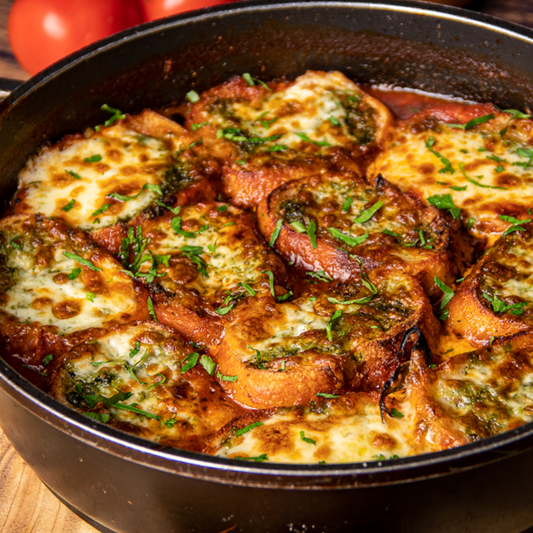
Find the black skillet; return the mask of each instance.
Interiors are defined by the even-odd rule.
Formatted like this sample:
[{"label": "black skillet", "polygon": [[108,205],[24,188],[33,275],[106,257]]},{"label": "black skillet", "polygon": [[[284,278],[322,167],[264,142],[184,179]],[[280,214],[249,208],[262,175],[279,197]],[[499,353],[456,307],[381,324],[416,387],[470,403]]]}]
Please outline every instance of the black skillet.
[{"label": "black skillet", "polygon": [[[89,420],[47,397],[0,360],[0,424],[19,453],[58,496],[100,530],[129,533],[214,532],[310,532],[518,533],[533,525],[533,424],[458,449],[395,461],[334,465],[309,465],[253,464],[166,449]],[[382,3],[373,2],[313,1],[286,3],[274,2],[242,2],[149,24],[116,35],[61,62],[16,88],[0,106],[0,190],[4,202],[14,190],[16,175],[28,156],[44,142],[101,122],[106,118],[99,109],[103,102],[129,112],[168,105],[193,88],[199,92],[245,71],[265,80],[282,75],[293,77],[309,69],[339,69],[358,82],[389,84],[495,103],[504,108],[533,109],[533,31],[464,10],[414,2]]]}]

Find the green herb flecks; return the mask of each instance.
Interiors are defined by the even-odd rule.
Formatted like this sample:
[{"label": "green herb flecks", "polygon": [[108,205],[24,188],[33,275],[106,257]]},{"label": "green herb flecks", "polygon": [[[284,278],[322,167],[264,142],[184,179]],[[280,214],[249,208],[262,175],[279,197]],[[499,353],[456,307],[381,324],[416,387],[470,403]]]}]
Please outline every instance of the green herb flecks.
[{"label": "green herb flecks", "polygon": [[76,202],[75,198],[74,200],[73,198],[70,202],[63,207],[61,209],[66,212],[67,212],[73,208]]},{"label": "green herb flecks", "polygon": [[92,163],[99,162],[102,160],[102,156],[99,154],[95,154],[85,158],[84,159],[83,161],[87,163]]},{"label": "green herb flecks", "polygon": [[[440,307],[441,311],[445,310],[444,309],[455,295],[455,292],[449,287],[445,284],[435,275],[434,281],[437,285],[443,292],[444,296],[441,302]],[[443,319],[441,314],[440,318],[445,321],[445,318]],[[449,315],[445,314],[446,318]]]},{"label": "green herb flecks", "polygon": [[496,296],[492,296],[486,293],[481,294],[485,299],[491,303],[493,307],[493,311],[496,313],[504,313],[508,311],[512,314],[516,316],[523,314],[525,310],[524,308],[528,305],[527,302],[522,302],[511,304],[506,304]]},{"label": "green herb flecks", "polygon": [[91,261],[87,260],[76,254],[75,254],[68,252],[63,252],[63,255],[70,259],[74,260],[94,271],[99,272],[103,269],[100,268],[95,266]]},{"label": "green herb flecks", "polygon": [[316,445],[316,441],[310,438],[306,437],[304,431],[300,431],[300,438],[305,442],[311,444]]},{"label": "green herb flecks", "polygon": [[328,231],[336,238],[343,241],[350,246],[353,247],[363,243],[369,236],[368,233],[361,235],[357,237],[353,237],[345,234],[339,230],[335,228],[327,228]]},{"label": "green herb flecks", "polygon": [[444,156],[432,148],[435,143],[435,139],[433,137],[429,137],[425,143],[425,145],[431,153],[440,159],[444,166],[443,168],[439,170],[439,173],[444,173],[449,172],[451,175],[455,172],[449,160]]},{"label": "green herb flecks", "polygon": [[489,114],[483,116],[477,117],[472,119],[465,124],[447,124],[448,127],[460,129],[464,130],[468,130],[476,126],[487,122],[495,118],[494,114]]},{"label": "green herb flecks", "polygon": [[269,244],[270,247],[273,247],[281,231],[282,223],[283,225],[283,220],[279,219],[276,224],[275,228],[271,236],[271,238]]},{"label": "green herb flecks", "polygon": [[200,357],[200,354],[196,352],[192,352],[187,355],[187,356],[183,361],[183,362],[181,369],[181,373],[185,373],[189,370],[196,366]]},{"label": "green herb flecks", "polygon": [[454,219],[460,220],[461,216],[461,210],[454,203],[451,194],[444,194],[442,195],[434,195],[428,198],[428,203],[442,210],[448,210],[451,214]]},{"label": "green herb flecks", "polygon": [[315,145],[317,146],[326,147],[332,146],[326,141],[315,141],[309,138],[307,134],[300,132],[296,132],[294,133],[304,141]]},{"label": "green herb flecks", "polygon": [[257,427],[264,425],[262,422],[258,421],[255,422],[243,428],[237,430],[236,432],[236,436],[238,437],[256,428]]},{"label": "green herb flecks", "polygon": [[[464,163],[460,162],[458,165],[463,175],[467,181],[479,187],[493,189],[503,190],[507,190],[506,188],[497,186],[486,185],[479,182],[471,178],[467,175],[464,167]],[[483,176],[479,176],[480,178]]]},{"label": "green herb flecks", "polygon": [[336,310],[331,316],[329,320],[326,324],[326,329],[327,337],[330,342],[333,342],[332,332],[332,328],[335,322],[342,314],[342,310]]},{"label": "green herb flecks", "polygon": [[160,185],[146,183],[136,195],[128,196],[117,193],[111,193],[107,195],[107,197],[116,199],[122,202],[127,202],[133,200],[137,198],[141,195],[144,190],[150,190],[155,192],[161,196],[163,195]]},{"label": "green herb flecks", "polygon": [[354,219],[354,223],[358,223],[362,224],[370,220],[374,215],[384,204],[382,201],[378,201],[369,208],[364,210]]},{"label": "green herb flecks", "polygon": [[503,235],[506,235],[516,231],[527,231],[521,224],[525,224],[530,223],[532,219],[518,219],[514,217],[510,216],[503,215],[499,215],[499,218],[503,221],[513,224],[503,232]]}]

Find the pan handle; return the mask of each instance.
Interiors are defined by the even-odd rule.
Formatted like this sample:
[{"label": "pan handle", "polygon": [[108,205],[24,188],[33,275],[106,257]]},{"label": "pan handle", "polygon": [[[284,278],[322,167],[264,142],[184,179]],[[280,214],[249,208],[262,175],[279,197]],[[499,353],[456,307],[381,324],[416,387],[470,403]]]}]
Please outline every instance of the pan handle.
[{"label": "pan handle", "polygon": [[17,80],[6,78],[0,78],[0,101],[4,99],[9,96],[14,89],[22,83],[22,80]]}]

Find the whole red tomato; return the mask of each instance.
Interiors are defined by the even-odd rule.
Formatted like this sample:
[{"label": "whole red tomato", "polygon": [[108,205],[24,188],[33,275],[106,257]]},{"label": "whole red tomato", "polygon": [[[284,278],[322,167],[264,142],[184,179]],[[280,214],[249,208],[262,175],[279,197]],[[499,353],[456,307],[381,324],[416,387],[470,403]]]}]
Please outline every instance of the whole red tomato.
[{"label": "whole red tomato", "polygon": [[24,69],[30,74],[34,74],[50,64],[86,45],[124,29],[143,22],[142,10],[136,0],[15,0],[8,17],[8,31],[10,43],[15,56]]},{"label": "whole red tomato", "polygon": [[236,0],[139,0],[144,10],[146,20],[152,20],[191,10],[198,9],[219,4],[231,2]]}]

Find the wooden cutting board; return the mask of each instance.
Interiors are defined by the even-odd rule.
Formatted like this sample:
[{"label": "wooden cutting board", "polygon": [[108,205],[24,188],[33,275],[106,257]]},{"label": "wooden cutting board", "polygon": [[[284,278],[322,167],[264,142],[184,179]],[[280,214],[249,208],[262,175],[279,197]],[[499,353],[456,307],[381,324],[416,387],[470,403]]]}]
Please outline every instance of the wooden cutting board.
[{"label": "wooden cutting board", "polygon": [[0,532],[5,533],[99,533],[79,518],[65,506],[50,492],[18,454],[11,445],[0,428]]}]

